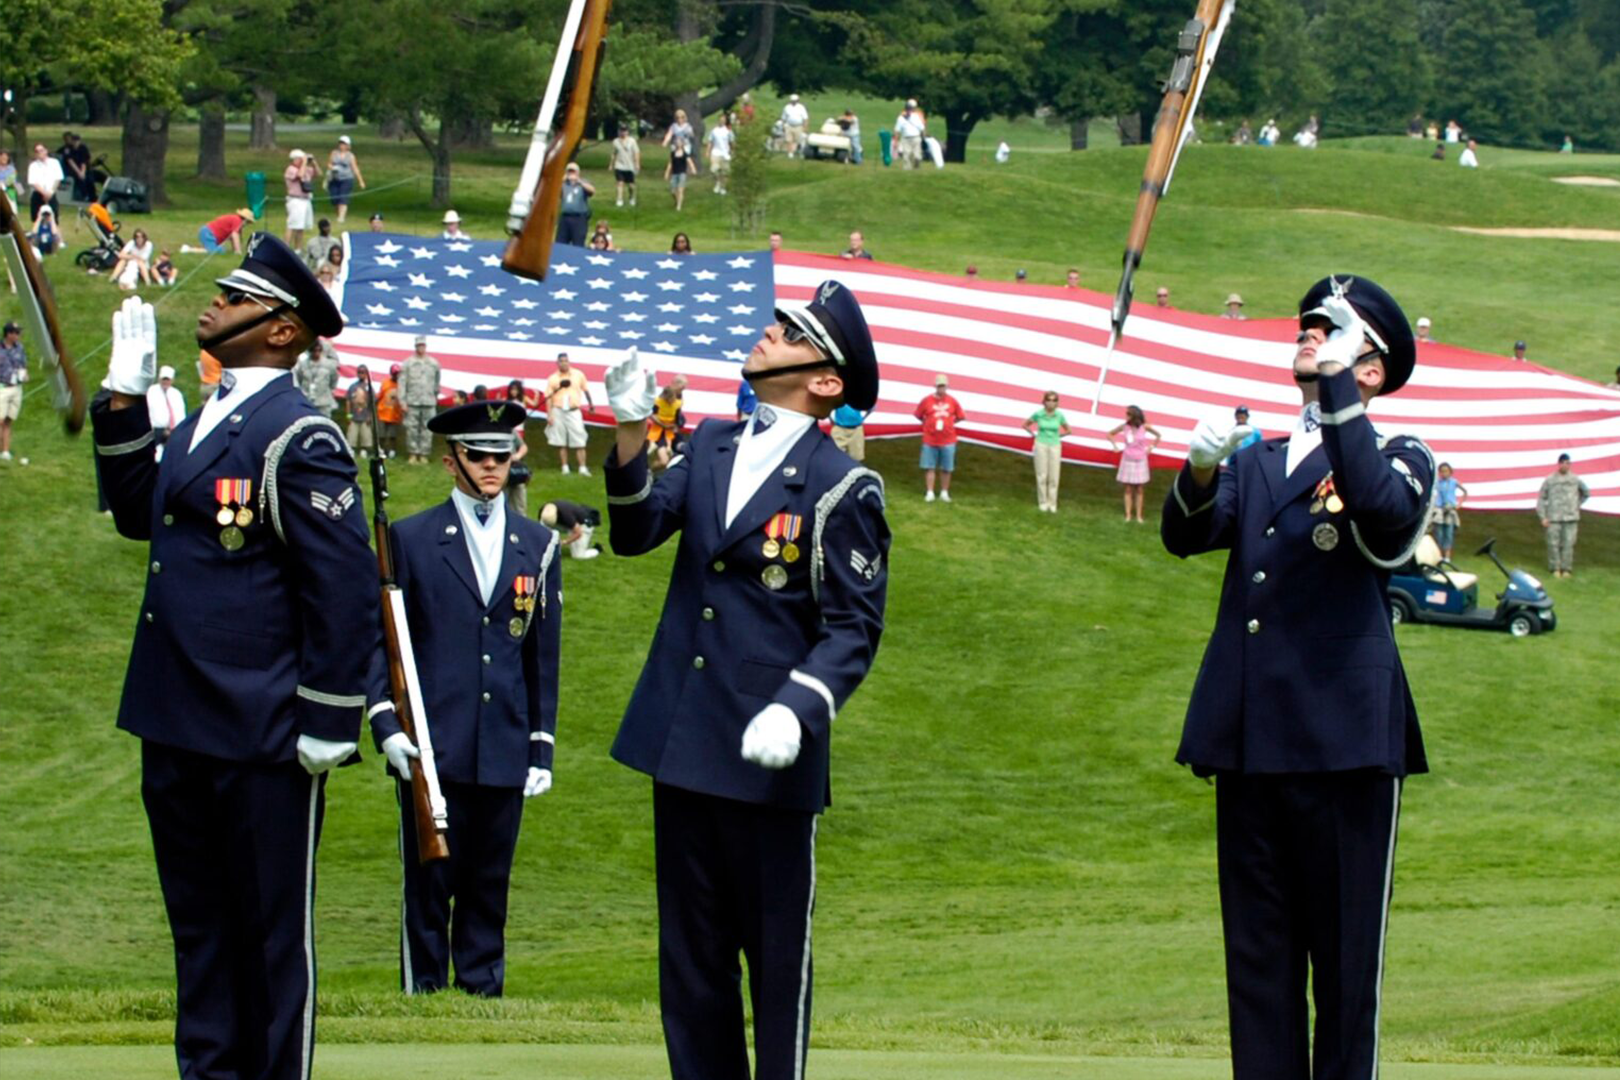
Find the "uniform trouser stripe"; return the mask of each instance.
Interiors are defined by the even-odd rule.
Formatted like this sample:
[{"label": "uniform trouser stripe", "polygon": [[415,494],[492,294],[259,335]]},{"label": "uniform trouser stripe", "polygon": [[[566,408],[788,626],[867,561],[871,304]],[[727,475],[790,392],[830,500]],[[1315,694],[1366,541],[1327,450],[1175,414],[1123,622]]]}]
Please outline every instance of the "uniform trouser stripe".
[{"label": "uniform trouser stripe", "polygon": [[400,921],[400,945],[402,990],[408,996],[414,994],[414,978],[408,920],[407,896],[409,887],[406,877],[406,862],[408,855],[405,832],[405,815],[408,811],[399,784],[395,783],[396,799],[400,805],[400,814],[398,834],[398,847],[401,865]]},{"label": "uniform trouser stripe", "polygon": [[303,1080],[308,1080],[312,1069],[316,989],[316,974],[313,932],[313,911],[315,876],[315,856],[317,845],[319,801],[325,775],[311,777],[307,831],[304,920],[304,947],[307,985],[303,1016],[303,1029],[302,1074]]},{"label": "uniform trouser stripe", "polygon": [[795,1080],[802,1080],[807,1056],[807,1024],[806,1005],[810,982],[812,946],[812,926],[816,887],[815,843],[819,818],[812,818],[809,848],[809,895],[806,909],[804,938],[797,1009],[795,1044]]},{"label": "uniform trouser stripe", "polygon": [[1374,987],[1373,1044],[1373,1054],[1370,1080],[1377,1080],[1379,1073],[1380,1030],[1383,979],[1389,914],[1392,901],[1393,869],[1403,780],[1397,777],[1393,784],[1391,819],[1386,860],[1382,916],[1379,933],[1377,975]]}]

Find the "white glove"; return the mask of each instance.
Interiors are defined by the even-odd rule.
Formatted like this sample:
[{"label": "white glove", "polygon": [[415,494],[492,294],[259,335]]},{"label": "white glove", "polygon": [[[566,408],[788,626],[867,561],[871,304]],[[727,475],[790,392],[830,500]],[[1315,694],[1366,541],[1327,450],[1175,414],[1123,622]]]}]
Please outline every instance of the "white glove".
[{"label": "white glove", "polygon": [[802,729],[796,714],[788,707],[779,703],[772,703],[759,712],[750,722],[742,738],[741,755],[744,759],[769,769],[778,770],[792,765],[800,752]]},{"label": "white glove", "polygon": [[546,794],[552,788],[552,772],[548,769],[541,769],[537,767],[529,767],[523,791],[524,799]]},{"label": "white glove", "polygon": [[1237,425],[1224,433],[1211,421],[1203,420],[1196,425],[1189,442],[1188,461],[1194,468],[1213,468],[1236,451],[1239,445],[1253,433],[1251,425]]},{"label": "white glove", "polygon": [[108,390],[133,396],[143,396],[156,378],[157,331],[153,306],[135,297],[129,297],[112,315],[112,348],[107,375],[102,385]]},{"label": "white glove", "polygon": [[1328,335],[1325,341],[1316,351],[1318,370],[1323,363],[1335,363],[1348,367],[1352,366],[1365,346],[1367,335],[1367,326],[1346,299],[1330,295],[1319,306],[1333,322],[1334,328]]},{"label": "white glove", "polygon": [[658,391],[655,370],[642,370],[637,349],[631,348],[627,359],[607,370],[604,379],[610,407],[617,421],[621,423],[631,423],[645,421],[653,411]]},{"label": "white glove", "polygon": [[389,764],[400,777],[407,779],[411,777],[410,764],[411,760],[420,758],[420,751],[402,731],[389,736],[383,741],[381,749]]},{"label": "white glove", "polygon": [[300,763],[312,776],[324,773],[335,767],[357,751],[357,742],[335,742],[306,735],[300,735],[297,742],[297,752]]}]

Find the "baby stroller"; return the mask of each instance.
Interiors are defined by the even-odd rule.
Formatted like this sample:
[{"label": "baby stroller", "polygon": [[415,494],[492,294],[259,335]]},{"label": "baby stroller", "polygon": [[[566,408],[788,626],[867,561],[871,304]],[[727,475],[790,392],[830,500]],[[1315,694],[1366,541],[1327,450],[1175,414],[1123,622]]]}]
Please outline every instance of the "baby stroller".
[{"label": "baby stroller", "polygon": [[76,253],[75,264],[86,270],[109,271],[118,261],[122,248],[118,233],[119,223],[112,220],[105,207],[97,203],[93,203],[86,207],[81,207],[78,213],[80,221],[88,225],[94,246]]}]

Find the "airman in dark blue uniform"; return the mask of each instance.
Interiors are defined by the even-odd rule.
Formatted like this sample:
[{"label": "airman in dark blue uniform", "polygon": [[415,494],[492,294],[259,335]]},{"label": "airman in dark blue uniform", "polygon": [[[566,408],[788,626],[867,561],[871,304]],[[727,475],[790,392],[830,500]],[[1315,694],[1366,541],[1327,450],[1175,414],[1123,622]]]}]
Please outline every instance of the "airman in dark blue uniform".
[{"label": "airman in dark blue uniform", "polygon": [[881,478],[837,449],[815,423],[843,402],[868,410],[877,398],[877,368],[870,335],[853,294],[828,281],[807,307],[781,311],[743,364],[760,402],[746,422],[705,422],[692,436],[689,450],[654,481],[644,449],[645,421],[658,387],[635,357],[609,372],[607,382],[620,433],[605,470],[613,550],[620,555],[642,555],[681,533],[674,569],[658,631],[612,750],[615,759],[652,777],[659,907],[661,1008],[674,1080],[747,1080],[749,1063],[739,987],[741,953],[748,960],[758,1078],[792,1080],[804,1072],[811,1007],[811,921],[815,891],[814,843],[817,817],[830,801],[829,749],[833,718],[867,675],[883,626],[889,544]]},{"label": "airman in dark blue uniform", "polygon": [[[1428,770],[1417,717],[1394,640],[1386,590],[1390,569],[1404,561],[1423,535],[1434,484],[1432,455],[1417,438],[1378,435],[1366,412],[1375,397],[1401,388],[1416,362],[1412,333],[1399,305],[1371,280],[1345,275],[1322,280],[1300,302],[1300,343],[1293,370],[1306,404],[1294,433],[1237,450],[1249,431],[1200,425],[1163,510],[1162,533],[1167,550],[1182,557],[1223,548],[1230,551],[1216,624],[1194,688],[1177,760],[1216,782],[1218,853],[1235,1080],[1359,1080],[1377,1075],[1379,1011],[1397,821],[1403,777]],[[1315,1040],[1308,1022],[1307,976],[1315,993]]]},{"label": "airman in dark blue uniform", "polygon": [[404,597],[433,753],[448,810],[448,859],[420,865],[409,784],[409,759],[418,754],[387,702],[386,663],[379,655],[370,726],[398,784],[404,887],[401,983],[406,993],[439,991],[449,985],[452,959],[456,988],[491,998],[503,994],[505,971],[504,933],[511,871],[525,799],[550,790],[555,742],[562,595],[558,539],[545,525],[509,512],[502,496],[524,410],[519,402],[478,402],[446,410],[427,424],[447,441],[446,467],[456,482],[448,501],[394,524],[391,533],[396,579]]},{"label": "airman in dark blue uniform", "polygon": [[258,233],[240,267],[218,281],[221,292],[198,320],[197,340],[225,366],[220,391],[172,431],[161,464],[157,462],[143,393],[155,370],[156,331],[151,307],[132,297],[114,317],[114,351],[105,388],[92,405],[97,471],[121,535],[150,543],[149,569],[117,725],[142,739],[142,790],[176,955],[178,1002],[176,1042],[180,1074],[188,1080],[298,1080],[309,1075],[314,1035],[313,868],[322,819],[325,771],[354,756],[367,689],[365,663],[380,638],[377,578],[353,460],[338,428],[301,395],[289,373],[299,353],[321,335],[336,336],[343,327],[338,312],[302,261],[274,237]]}]

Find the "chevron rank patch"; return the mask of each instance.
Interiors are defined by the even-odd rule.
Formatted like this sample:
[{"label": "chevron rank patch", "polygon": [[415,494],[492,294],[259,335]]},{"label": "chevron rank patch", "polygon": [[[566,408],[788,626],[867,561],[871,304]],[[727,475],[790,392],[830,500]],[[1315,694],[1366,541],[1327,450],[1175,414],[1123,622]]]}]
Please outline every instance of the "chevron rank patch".
[{"label": "chevron rank patch", "polygon": [[346,487],[335,497],[311,490],[310,500],[314,509],[335,521],[340,520],[353,505],[356,497],[353,487]]},{"label": "chevron rank patch", "polygon": [[881,568],[882,554],[879,553],[869,558],[858,551],[852,551],[850,557],[850,567],[867,581],[873,581]]}]

